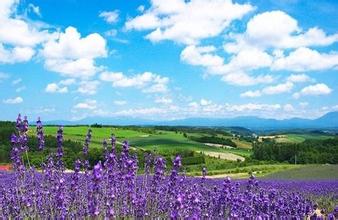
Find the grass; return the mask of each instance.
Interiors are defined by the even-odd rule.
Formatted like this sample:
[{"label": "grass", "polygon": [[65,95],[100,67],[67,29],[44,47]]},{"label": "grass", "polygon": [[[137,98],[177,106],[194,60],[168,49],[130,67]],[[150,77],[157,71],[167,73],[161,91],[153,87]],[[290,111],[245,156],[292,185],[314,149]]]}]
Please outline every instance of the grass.
[{"label": "grass", "polygon": [[291,170],[280,170],[282,171],[272,173],[268,175],[264,176],[264,178],[273,179],[326,179],[338,179],[338,165],[330,165],[326,164],[320,165],[322,164],[317,164],[315,165],[303,165]]},{"label": "grass", "polygon": [[276,138],[277,143],[278,142],[285,143],[300,143],[308,139],[311,140],[321,140],[330,138],[333,137],[329,135],[317,134],[285,134],[286,137],[278,138]]},{"label": "grass", "polygon": [[[142,131],[138,131],[133,129],[128,129],[117,127],[105,127],[103,128],[92,128],[92,142],[91,147],[101,147],[104,138],[108,139],[113,132],[118,141],[128,140],[131,145],[138,148],[149,150],[163,151],[170,150],[188,150],[197,151],[220,152],[227,152],[235,154],[242,156],[247,157],[252,153],[248,150],[238,149],[226,149],[204,145],[204,144],[196,142],[184,137],[182,133],[177,133],[172,131],[156,130],[152,133],[147,133]],[[83,142],[88,129],[89,128],[85,126],[71,127],[66,126],[68,127],[64,127],[64,135],[65,139],[70,139],[79,142]],[[50,126],[52,127],[44,127],[46,135],[55,135],[58,128]]]},{"label": "grass", "polygon": [[[246,166],[227,169],[213,170],[209,171],[208,174],[211,178],[222,178],[228,176],[235,178],[248,178],[250,174],[250,173],[254,173],[256,177],[264,177],[270,174],[278,172],[288,170],[286,171],[291,170],[299,167],[303,165],[282,164],[265,164],[263,165],[252,165]],[[191,175],[199,175],[201,174],[196,172],[192,172],[188,174]]]}]

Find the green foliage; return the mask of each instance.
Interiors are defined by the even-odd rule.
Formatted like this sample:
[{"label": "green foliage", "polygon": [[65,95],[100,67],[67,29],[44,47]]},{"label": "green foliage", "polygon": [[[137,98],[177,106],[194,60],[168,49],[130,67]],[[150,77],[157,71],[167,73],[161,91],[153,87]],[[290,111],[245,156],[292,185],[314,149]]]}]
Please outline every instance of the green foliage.
[{"label": "green foliage", "polygon": [[204,156],[197,156],[193,157],[184,157],[182,158],[182,162],[183,166],[190,165],[203,164],[205,163],[205,159]]},{"label": "green foliage", "polygon": [[320,140],[307,140],[301,143],[277,143],[273,141],[268,141],[260,143],[255,143],[253,147],[253,158],[260,160],[269,160],[282,162],[297,163],[303,164],[314,163],[323,163],[338,164],[338,138],[330,138],[332,139]]},{"label": "green foliage", "polygon": [[237,146],[231,139],[225,138],[214,136],[201,136],[203,137],[190,136],[189,138],[194,141],[202,143],[206,143],[219,144],[225,145],[233,147],[237,147]]}]

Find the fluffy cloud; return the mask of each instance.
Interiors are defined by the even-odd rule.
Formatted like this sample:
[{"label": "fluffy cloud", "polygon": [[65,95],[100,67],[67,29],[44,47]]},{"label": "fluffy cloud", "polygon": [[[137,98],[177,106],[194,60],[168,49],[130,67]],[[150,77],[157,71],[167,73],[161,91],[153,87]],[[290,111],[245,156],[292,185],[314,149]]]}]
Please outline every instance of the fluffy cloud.
[{"label": "fluffy cloud", "polygon": [[104,11],[99,14],[99,17],[103,18],[107,23],[112,24],[117,22],[118,20],[119,14],[120,13],[116,10],[112,11]]},{"label": "fluffy cloud", "polygon": [[6,99],[4,100],[3,101],[4,104],[19,104],[23,102],[23,98],[19,96],[18,97]]},{"label": "fluffy cloud", "polygon": [[69,78],[70,79],[61,80],[59,83],[59,84],[67,86],[74,84],[75,84],[76,80],[75,82],[75,79]]},{"label": "fluffy cloud", "polygon": [[320,53],[314,50],[305,47],[301,47],[291,52],[288,56],[277,59],[274,63],[272,68],[276,70],[287,70],[300,72],[307,71],[313,71],[329,69],[336,68],[338,67],[338,52],[324,53]]},{"label": "fluffy cloud", "polygon": [[49,93],[68,93],[68,89],[65,85],[64,87],[60,86],[56,83],[51,83],[47,85],[45,89],[46,92]]},{"label": "fluffy cloud", "polygon": [[252,6],[248,4],[242,4],[234,3],[230,0],[192,0],[188,1],[180,0],[171,0],[169,5],[166,0],[151,0],[151,7],[147,10],[143,10],[143,14],[129,20],[125,26],[127,30],[135,29],[136,30],[152,30],[146,37],[148,39],[154,42],[165,40],[170,40],[186,44],[194,44],[203,39],[216,36],[222,33],[226,27],[228,27],[231,22],[237,19],[241,19],[244,15],[253,10]]},{"label": "fluffy cloud", "polygon": [[99,87],[100,82],[96,80],[92,81],[81,81],[79,86],[78,91],[79,92],[83,94],[89,95],[93,95],[96,94],[97,90],[98,85]]},{"label": "fluffy cloud", "polygon": [[283,106],[283,110],[287,112],[291,112],[295,110],[293,106],[294,105],[288,104],[286,104]]},{"label": "fluffy cloud", "polygon": [[95,100],[87,99],[89,100],[85,100],[84,102],[77,103],[76,106],[75,104],[73,108],[76,109],[91,110],[95,110],[97,107],[97,101]]},{"label": "fluffy cloud", "polygon": [[174,101],[170,98],[164,97],[160,97],[155,99],[155,103],[169,105],[167,104],[172,104],[173,102]]},{"label": "fluffy cloud", "polygon": [[[22,82],[22,80],[23,79],[20,78],[16,79],[12,81],[12,85],[16,85]],[[0,76],[0,78],[1,78],[1,77]]]},{"label": "fluffy cloud", "polygon": [[202,106],[206,106],[211,104],[213,103],[209,100],[205,99],[201,99],[200,101],[200,105]]},{"label": "fluffy cloud", "polygon": [[143,117],[158,115],[161,115],[169,113],[170,111],[169,109],[154,107],[151,107],[147,108],[143,108],[129,109],[116,112],[115,113],[114,115],[123,116]]},{"label": "fluffy cloud", "polygon": [[49,33],[47,29],[42,24],[38,25],[30,20],[25,20],[23,16],[18,15],[16,9],[18,5],[19,1],[17,0],[2,0],[0,3],[0,63],[11,63],[24,62],[28,61],[32,58],[35,53],[35,47],[53,37],[54,35]]},{"label": "fluffy cloud", "polygon": [[169,78],[165,77],[149,72],[145,72],[141,74],[137,74],[129,77],[125,75],[121,72],[103,72],[100,76],[101,81],[105,81],[112,82],[113,87],[121,87],[119,88],[134,87],[140,89],[142,89],[143,92],[148,93],[162,93],[167,91],[168,90],[167,85],[169,82]]},{"label": "fluffy cloud", "polygon": [[272,95],[284,93],[291,92],[294,87],[294,84],[299,83],[307,82],[312,80],[308,75],[304,74],[292,74],[286,78],[285,82],[276,85],[270,86],[268,86],[260,90],[249,90],[245,92],[240,94],[241,97],[250,98],[261,97],[259,96],[266,95]]},{"label": "fluffy cloud", "polygon": [[260,91],[259,90],[255,90],[255,91],[250,90],[245,92],[240,94],[241,97],[246,97],[250,98],[259,97],[262,95]]},{"label": "fluffy cloud", "polygon": [[38,16],[41,17],[41,14],[39,6],[35,6],[35,5],[31,3],[28,5],[28,9],[31,13],[32,12]]},{"label": "fluffy cloud", "polygon": [[11,64],[20,62],[24,62],[28,61],[32,58],[35,53],[34,49],[33,49],[30,47],[15,47],[12,49],[8,49],[4,48],[3,43],[2,45],[0,41],[0,63],[7,63]]},{"label": "fluffy cloud", "polygon": [[222,80],[228,83],[233,85],[244,86],[248,86],[258,84],[264,84],[271,83],[275,80],[274,79],[271,75],[264,75],[252,76],[244,72],[232,72],[228,74],[225,74],[222,78]]},{"label": "fluffy cloud", "polygon": [[224,64],[224,59],[219,56],[213,54],[211,53],[216,51],[216,48],[213,46],[203,46],[198,47],[198,46],[191,45],[189,46],[188,46],[182,51],[180,56],[181,60],[189,64],[193,65],[206,67],[210,69],[215,69],[215,73],[217,71],[216,70],[221,68]]},{"label": "fluffy cloud", "polygon": [[60,33],[59,38],[48,41],[44,46],[42,53],[45,59],[45,66],[48,70],[60,73],[65,76],[78,77],[86,78],[94,75],[100,68],[95,65],[95,59],[101,57],[106,57],[107,53],[106,46],[106,41],[100,34],[94,33],[82,38],[79,32],[73,27],[68,27],[64,33]]},{"label": "fluffy cloud", "polygon": [[311,96],[326,95],[330,94],[332,91],[332,89],[327,86],[328,85],[321,83],[319,83],[314,85],[310,85],[306,87],[305,87],[299,92],[293,94],[293,97],[297,99],[298,98],[302,96]]},{"label": "fluffy cloud", "polygon": [[128,104],[127,103],[127,101],[123,100],[115,100],[113,103],[116,105],[121,106]]},{"label": "fluffy cloud", "polygon": [[304,74],[294,74],[290,75],[287,79],[288,82],[298,83],[307,82],[311,80],[311,79],[308,75]]},{"label": "fluffy cloud", "polygon": [[287,83],[282,83],[274,86],[270,86],[263,89],[262,92],[262,93],[270,95],[283,93],[288,92],[290,92],[291,91],[293,87],[293,83],[289,82],[285,82]]},{"label": "fluffy cloud", "polygon": [[[257,69],[268,68],[273,71],[284,70],[299,72],[308,71],[313,71],[338,68],[338,57],[337,52],[321,53],[308,47],[317,46],[328,46],[338,41],[338,34],[328,35],[322,30],[316,27],[311,28],[305,32],[299,26],[297,20],[293,18],[284,12],[280,11],[270,11],[255,15],[247,24],[247,27],[244,33],[230,33],[224,45],[224,50],[231,55],[229,63],[224,65],[221,70],[228,72],[240,72],[245,73]],[[289,82],[296,82],[294,83],[309,81],[310,79],[304,75],[299,75],[290,77]],[[286,48],[291,50],[287,56],[283,55]]]},{"label": "fluffy cloud", "polygon": [[225,45],[225,51],[232,53],[236,53],[244,49],[251,48],[253,47],[262,49],[273,48],[295,48],[313,46],[326,46],[338,41],[338,34],[328,36],[324,31],[316,27],[311,28],[305,32],[299,27],[297,20],[293,18],[289,15],[282,11],[270,11],[256,15],[248,21],[245,33],[239,34],[235,34],[233,33],[229,35],[235,42],[227,42]]},{"label": "fluffy cloud", "polygon": [[261,67],[267,66],[271,64],[272,60],[268,54],[261,52],[257,50],[247,51],[243,51],[236,56],[234,56],[228,64],[225,64],[223,58],[215,54],[216,48],[212,46],[193,46],[188,46],[182,51],[180,56],[182,61],[192,65],[205,67],[208,71],[209,74],[216,75],[220,75],[222,80],[230,84],[239,85],[243,86],[252,85],[260,83],[270,83],[273,81],[273,77],[269,75],[252,76],[246,73],[247,70],[252,70]]},{"label": "fluffy cloud", "polygon": [[22,87],[19,87],[14,91],[19,92],[20,92],[26,89],[26,87],[24,86],[20,86]]},{"label": "fluffy cloud", "polygon": [[281,105],[277,104],[260,104],[252,103],[248,103],[246,104],[242,104],[234,105],[226,104],[226,108],[228,111],[243,112],[261,111],[273,111],[277,110],[281,108]]}]

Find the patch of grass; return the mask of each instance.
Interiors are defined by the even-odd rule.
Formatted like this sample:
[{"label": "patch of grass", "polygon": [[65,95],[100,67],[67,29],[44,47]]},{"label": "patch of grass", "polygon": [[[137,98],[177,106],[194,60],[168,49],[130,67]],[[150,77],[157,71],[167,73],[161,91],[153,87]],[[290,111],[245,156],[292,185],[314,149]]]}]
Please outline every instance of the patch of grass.
[{"label": "patch of grass", "polygon": [[271,179],[324,179],[338,179],[338,165],[319,164],[317,165],[303,165],[298,167],[294,169],[287,170],[283,170],[269,174],[270,175],[265,175],[264,178]]},{"label": "patch of grass", "polygon": [[[259,177],[263,177],[269,174],[277,172],[284,170],[291,170],[299,167],[303,165],[280,164],[261,164],[263,165],[259,165],[239,166],[235,167],[226,169],[222,169],[212,170],[208,171],[208,175],[214,178],[222,178],[228,176],[230,176],[234,178],[245,178],[249,177],[250,173],[254,173],[255,176]],[[192,172],[188,174],[191,175],[201,175],[200,173],[196,172]]]},{"label": "patch of grass", "polygon": [[[191,140],[183,136],[183,134],[178,132],[178,133],[172,131],[156,130],[153,135],[145,132],[117,127],[104,127],[102,128],[92,128],[92,140],[91,147],[101,147],[104,138],[108,139],[112,133],[114,133],[118,141],[128,140],[132,146],[143,149],[150,150],[155,150],[159,151],[175,149],[186,150],[200,151],[219,152],[228,152],[236,154],[247,157],[249,156],[251,152],[246,150],[238,149],[224,149],[216,147],[208,146]],[[69,139],[74,141],[83,143],[86,134],[89,127],[85,126],[81,126],[75,127],[68,126],[64,128],[64,135],[65,139]],[[58,128],[53,126],[47,126],[44,128],[46,135],[55,135]]]},{"label": "patch of grass", "polygon": [[330,138],[332,138],[333,137],[329,135],[319,134],[285,134],[286,137],[276,138],[276,142],[285,143],[300,143],[306,140],[322,140]]}]

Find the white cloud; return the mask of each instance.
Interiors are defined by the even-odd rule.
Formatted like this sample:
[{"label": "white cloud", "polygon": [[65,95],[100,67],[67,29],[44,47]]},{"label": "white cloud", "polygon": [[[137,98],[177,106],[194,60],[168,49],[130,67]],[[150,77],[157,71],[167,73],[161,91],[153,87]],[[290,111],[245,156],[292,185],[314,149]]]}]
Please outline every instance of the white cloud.
[{"label": "white cloud", "polygon": [[225,51],[232,53],[236,53],[244,49],[255,47],[263,49],[272,48],[294,48],[312,46],[326,46],[338,41],[338,34],[328,36],[324,31],[316,27],[311,28],[305,32],[298,26],[298,21],[282,11],[269,11],[259,14],[258,14],[251,18],[247,24],[247,28],[245,32],[241,34],[236,34],[232,33],[228,36],[232,37],[235,42],[227,42],[225,45]]},{"label": "white cloud", "polygon": [[57,110],[53,107],[41,107],[37,109],[36,108],[35,112],[40,114],[43,113],[49,113],[54,112]]},{"label": "white cloud", "polygon": [[300,107],[304,108],[308,106],[310,104],[307,102],[301,102],[299,103]]},{"label": "white cloud", "polygon": [[274,79],[271,75],[265,75],[251,76],[244,72],[231,72],[233,73],[225,74],[222,78],[222,80],[230,84],[235,85],[242,86],[246,86],[258,84],[266,84],[271,83],[275,80]]},{"label": "white cloud", "polygon": [[45,89],[46,92],[49,93],[68,93],[68,89],[65,85],[65,87],[62,87],[55,83],[51,83],[47,85]]},{"label": "white cloud", "polygon": [[294,84],[304,82],[311,81],[312,79],[308,76],[304,74],[293,74],[288,77],[287,77],[285,82],[276,85],[270,86],[268,86],[260,90],[256,90],[254,91],[250,90],[240,94],[241,97],[245,97],[250,98],[259,97],[263,95],[272,95],[284,93],[291,92],[294,87]]},{"label": "white cloud", "polygon": [[200,47],[191,45],[193,46],[187,46],[181,53],[181,60],[187,63],[192,65],[201,66],[207,68],[208,73],[215,75],[220,75],[222,80],[230,84],[239,85],[243,86],[252,85],[260,83],[270,83],[274,80],[272,76],[266,75],[252,76],[246,73],[246,71],[270,65],[272,61],[269,55],[260,51],[256,50],[250,51],[244,51],[231,59],[231,60],[228,64],[224,64],[224,59],[219,56],[214,54],[216,48],[212,46],[206,46]]},{"label": "white cloud", "polygon": [[166,97],[160,97],[155,99],[155,103],[162,104],[166,105],[174,103],[172,102],[174,101],[170,98]]},{"label": "white cloud", "polygon": [[167,85],[169,82],[169,78],[158,75],[150,72],[145,72],[141,74],[137,74],[129,77],[125,75],[121,72],[103,72],[100,76],[101,81],[105,81],[112,82],[113,87],[119,87],[123,88],[130,87],[134,87],[140,89],[142,89],[143,92],[148,93],[160,93],[167,92],[168,90]]},{"label": "white cloud", "polygon": [[127,101],[123,100],[115,100],[113,103],[116,105],[121,106],[128,104],[127,103]]},{"label": "white cloud", "polygon": [[283,106],[283,110],[287,112],[291,112],[295,110],[293,106],[294,105],[288,104],[286,104]]},{"label": "white cloud", "polygon": [[215,52],[216,48],[213,46],[206,46],[200,47],[192,45],[188,46],[182,51],[180,56],[181,60],[187,63],[192,65],[201,66],[209,68],[214,68],[215,70],[218,66],[219,68],[224,65],[223,64],[224,60],[219,56],[212,54],[212,52]]},{"label": "white cloud", "polygon": [[158,120],[160,115],[163,119],[163,116],[167,116],[174,113],[177,113],[179,109],[178,110],[177,106],[166,106],[164,107],[154,107],[140,108],[130,109],[119,111],[114,113],[114,115],[123,116],[140,117],[144,118],[148,118],[150,117],[154,119]]},{"label": "white cloud", "polygon": [[231,111],[247,112],[258,111],[272,111],[277,110],[281,108],[281,105],[279,104],[260,104],[252,103],[248,103],[246,104],[242,104],[234,105],[226,104],[226,110]]},{"label": "white cloud", "polygon": [[270,95],[277,94],[286,93],[284,92],[289,92],[291,91],[293,87],[293,83],[289,82],[285,82],[287,83],[283,83],[273,86],[269,86],[263,89],[262,92],[262,93]]},{"label": "white cloud", "polygon": [[18,46],[11,49],[6,49],[0,41],[0,63],[7,63],[11,64],[20,62],[24,62],[28,61],[32,58],[35,53],[34,49],[33,49],[30,47],[22,47]]},{"label": "white cloud", "polygon": [[[306,47],[328,46],[338,41],[338,34],[328,35],[321,29],[314,27],[304,31],[298,24],[297,20],[293,18],[284,12],[280,11],[270,11],[255,15],[248,21],[246,30],[242,33],[229,33],[224,44],[224,50],[231,55],[229,63],[223,66],[223,71],[229,72],[234,71],[246,73],[249,70],[268,68],[273,71],[284,70],[298,72],[313,71],[338,68],[338,52],[322,53]],[[295,83],[308,81],[311,79],[303,75],[297,75],[298,79],[295,75],[288,80]],[[284,55],[285,49],[291,49],[287,56]],[[244,58],[236,62],[242,53],[245,54]]]},{"label": "white cloud", "polygon": [[98,85],[99,87],[100,82],[96,80],[92,81],[82,81],[81,80],[80,85],[78,89],[78,93],[79,92],[83,94],[90,95],[92,95],[96,94],[97,90]]},{"label": "white cloud", "polygon": [[26,89],[26,86],[22,86],[20,87],[19,87],[14,91],[19,92],[20,92]]},{"label": "white cloud", "polygon": [[48,41],[44,46],[42,53],[45,59],[45,66],[48,70],[60,73],[65,76],[86,78],[92,76],[101,69],[95,65],[95,59],[101,57],[107,57],[106,43],[105,39],[97,33],[94,33],[82,38],[79,32],[73,27],[68,27],[64,33],[60,33],[59,38]]},{"label": "white cloud", "polygon": [[97,108],[97,101],[95,100],[87,99],[89,100],[85,100],[84,102],[77,103],[76,106],[75,104],[73,108],[76,109],[91,110],[93,110]]},{"label": "white cloud", "polygon": [[222,33],[225,28],[229,26],[231,22],[237,19],[241,19],[244,15],[253,10],[252,6],[248,4],[242,4],[234,3],[230,0],[192,0],[188,1],[180,0],[171,0],[169,5],[166,0],[151,0],[151,7],[140,15],[127,21],[125,26],[127,30],[135,29],[136,30],[152,30],[146,37],[148,39],[154,42],[165,40],[170,40],[186,44],[194,44],[203,39],[216,36]]},{"label": "white cloud", "polygon": [[308,75],[304,74],[294,74],[290,75],[287,79],[288,82],[298,83],[307,82],[311,80],[311,79]]},{"label": "white cloud", "polygon": [[58,83],[61,85],[69,86],[70,85],[75,84],[76,80],[75,82],[75,79],[70,78],[68,79],[62,80]]},{"label": "white cloud", "polygon": [[201,99],[200,102],[201,107],[202,106],[206,106],[212,104],[212,101],[204,99]]},{"label": "white cloud", "polygon": [[12,85],[16,85],[20,83],[21,81],[22,83],[22,79],[21,78],[17,78],[19,79],[16,79],[12,81]]},{"label": "white cloud", "polygon": [[3,101],[4,104],[19,104],[23,102],[23,98],[19,96],[18,97],[6,99],[4,100]]},{"label": "white cloud", "polygon": [[35,6],[34,4],[30,3],[28,6],[28,10],[32,12],[38,16],[41,17],[41,14],[39,6]]},{"label": "white cloud", "polygon": [[262,95],[260,91],[259,90],[255,90],[255,91],[250,90],[245,92],[240,94],[241,97],[246,97],[250,98],[259,97]]},{"label": "white cloud", "polygon": [[117,22],[118,20],[119,14],[118,10],[113,10],[115,11],[104,11],[99,14],[99,17],[103,18],[107,23],[112,24]]},{"label": "white cloud", "polygon": [[0,3],[0,63],[11,63],[24,62],[28,61],[32,58],[35,53],[36,46],[40,44],[53,37],[53,34],[50,34],[45,26],[40,23],[30,21],[17,13],[18,0],[2,0]]},{"label": "white cloud", "polygon": [[251,70],[261,68],[268,67],[272,64],[272,60],[273,61],[271,56],[265,52],[257,49],[251,48],[253,49],[246,50],[242,50],[231,58],[230,62],[223,67],[225,72],[236,72],[246,70]]},{"label": "white cloud", "polygon": [[288,56],[277,59],[274,63],[272,67],[275,70],[287,70],[299,72],[308,71],[313,71],[329,69],[336,68],[338,67],[338,52],[324,53],[319,53],[319,52],[305,47],[301,47],[291,52]]},{"label": "white cloud", "polygon": [[293,97],[297,99],[298,98],[302,96],[311,96],[326,95],[330,94],[332,91],[332,89],[327,86],[328,85],[321,83],[319,83],[314,85],[310,85],[306,87],[305,87],[299,92],[293,94]]}]

